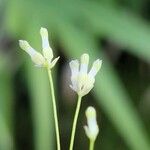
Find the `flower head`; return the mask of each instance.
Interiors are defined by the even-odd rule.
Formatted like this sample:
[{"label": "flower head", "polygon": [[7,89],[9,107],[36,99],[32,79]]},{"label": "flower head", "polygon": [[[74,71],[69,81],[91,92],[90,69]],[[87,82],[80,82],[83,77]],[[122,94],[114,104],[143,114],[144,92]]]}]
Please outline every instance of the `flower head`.
[{"label": "flower head", "polygon": [[102,61],[98,59],[95,61],[94,62],[90,71],[88,72],[89,55],[85,53],[81,57],[81,63],[79,66],[79,61],[77,60],[73,60],[70,62],[71,74],[72,72],[71,79],[72,85],[70,85],[71,88],[76,92],[77,92],[78,95],[83,96],[89,93],[92,88],[93,88],[95,80],[95,77],[97,73],[100,69],[101,67]]},{"label": "flower head", "polygon": [[96,138],[99,132],[99,128],[97,124],[96,117],[96,109],[95,111],[94,107],[91,106],[87,108],[86,112],[87,122],[87,126],[84,126],[85,132],[88,138],[91,140],[95,141]]},{"label": "flower head", "polygon": [[59,58],[60,57],[58,57],[53,60],[52,61],[53,57],[53,52],[49,44],[48,36],[48,32],[46,28],[41,28],[40,30],[40,34],[42,39],[42,43],[43,55],[38,52],[30,46],[30,45],[27,41],[23,40],[19,40],[19,44],[21,48],[27,52],[30,56],[32,60],[35,64],[36,66],[43,67],[49,67],[50,69],[54,67],[57,62]]}]

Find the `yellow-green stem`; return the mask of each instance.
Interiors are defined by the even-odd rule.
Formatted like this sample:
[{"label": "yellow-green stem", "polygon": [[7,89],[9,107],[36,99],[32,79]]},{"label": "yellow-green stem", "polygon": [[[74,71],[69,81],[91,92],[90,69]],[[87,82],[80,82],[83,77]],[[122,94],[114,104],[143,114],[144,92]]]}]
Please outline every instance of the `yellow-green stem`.
[{"label": "yellow-green stem", "polygon": [[90,140],[90,143],[89,150],[94,150],[94,145],[95,141],[94,140]]},{"label": "yellow-green stem", "polygon": [[78,117],[80,109],[81,104],[81,100],[82,98],[83,97],[79,96],[78,97],[77,105],[74,118],[73,123],[71,137],[69,150],[73,150],[74,141],[76,128]]},{"label": "yellow-green stem", "polygon": [[53,106],[54,115],[55,127],[56,132],[57,146],[57,150],[58,150],[62,149],[60,147],[60,137],[59,130],[58,121],[57,110],[55,97],[54,88],[52,76],[51,70],[48,68],[47,68],[49,79],[51,91],[52,100]]}]

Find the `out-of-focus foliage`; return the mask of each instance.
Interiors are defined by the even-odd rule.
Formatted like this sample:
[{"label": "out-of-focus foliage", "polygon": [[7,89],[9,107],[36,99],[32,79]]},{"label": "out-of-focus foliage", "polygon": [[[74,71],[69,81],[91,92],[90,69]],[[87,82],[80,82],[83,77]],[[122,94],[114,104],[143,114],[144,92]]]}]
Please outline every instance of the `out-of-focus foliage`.
[{"label": "out-of-focus foliage", "polygon": [[[73,1],[63,0],[57,1],[41,0],[13,0],[11,1],[1,1],[1,25],[1,39],[0,46],[4,49],[3,51],[8,59],[14,59],[16,64],[11,66],[13,71],[9,73],[9,76],[0,74],[0,81],[4,81],[0,85],[0,104],[6,102],[0,111],[4,111],[1,116],[0,131],[3,130],[4,134],[9,138],[14,136],[14,144],[17,149],[22,149],[26,142],[25,149],[48,150],[54,147],[55,136],[53,134],[53,118],[50,100],[50,96],[47,76],[43,69],[34,68],[33,64],[29,63],[30,61],[18,47],[18,39],[25,39],[33,43],[38,49],[41,44],[40,37],[38,33],[41,26],[48,28],[53,49],[62,56],[60,60],[61,62],[55,75],[56,83],[55,85],[60,87],[57,93],[60,123],[61,128],[63,149],[67,149],[70,133],[70,129],[72,118],[65,118],[73,116],[66,115],[65,111],[73,112],[66,107],[73,107],[62,97],[69,97],[70,93],[66,90],[67,96],[63,95],[61,91],[64,91],[65,85],[61,81],[64,68],[64,62],[75,58],[79,58],[81,54],[85,52],[89,53],[91,61],[97,58],[102,58],[103,62],[101,71],[97,77],[92,96],[84,98],[88,100],[82,103],[86,105],[96,105],[97,110],[101,110],[102,113],[98,113],[98,116],[101,116],[100,127],[101,131],[96,143],[95,149],[116,149],[121,150],[125,149],[140,150],[150,150],[149,128],[145,128],[150,125],[149,118],[146,114],[150,114],[149,110],[145,110],[145,119],[142,118],[144,106],[150,107],[149,103],[150,97],[146,98],[146,100],[142,97],[145,93],[146,88],[150,87],[149,78],[148,64],[150,61],[150,26],[148,22],[144,17],[150,17],[150,12],[146,11],[145,7],[148,2],[144,1],[126,0],[121,1],[117,0],[97,1],[90,1],[86,0],[80,1]],[[81,129],[77,132],[76,145],[81,142],[81,148],[88,144],[82,139],[86,138],[83,134],[82,126],[84,125],[83,122],[77,127]],[[11,105],[12,97],[8,92],[7,97],[3,98],[3,94],[12,90],[12,82],[14,82],[14,95],[16,95],[16,105]],[[2,148],[6,145],[1,144],[4,139],[0,137],[0,149],[10,150],[10,147]],[[10,112],[4,112],[9,109],[14,109],[15,117],[10,116]],[[81,112],[81,117],[80,121],[84,119],[82,113],[85,109],[84,105]],[[140,71],[136,71],[137,65],[142,66]],[[14,44],[8,47],[10,38]],[[5,122],[9,118],[11,123],[7,125]],[[142,74],[142,81],[139,81],[139,74]],[[15,113],[18,109],[22,115]],[[0,68],[3,64],[3,61],[0,61]],[[6,72],[10,69],[4,66]],[[68,77],[66,72],[65,80],[67,81]],[[10,131],[14,128],[14,134]],[[0,73],[5,72],[0,69]],[[15,121],[23,117],[20,121]],[[70,100],[71,104],[74,101]],[[19,87],[20,85],[26,87]],[[75,149],[79,149],[77,146]]]},{"label": "out-of-focus foliage", "polygon": [[8,64],[9,64],[7,58],[4,57],[6,56],[1,54],[0,57],[1,62],[0,65],[0,99],[0,134],[1,132],[0,139],[0,148],[5,150],[10,149],[13,147],[12,130],[12,119],[13,115],[12,110],[12,101],[13,95],[11,77],[11,73],[9,69],[4,69],[9,67]]}]

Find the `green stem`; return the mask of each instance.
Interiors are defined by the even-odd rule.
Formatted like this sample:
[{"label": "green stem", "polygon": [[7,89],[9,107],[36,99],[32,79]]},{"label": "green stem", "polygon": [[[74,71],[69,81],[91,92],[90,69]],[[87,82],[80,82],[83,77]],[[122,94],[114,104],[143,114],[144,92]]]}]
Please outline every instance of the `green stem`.
[{"label": "green stem", "polygon": [[56,103],[54,91],[54,87],[53,82],[51,70],[48,68],[47,68],[49,79],[51,91],[52,100],[53,106],[54,115],[55,125],[56,134],[57,144],[57,149],[60,150],[61,149],[60,146],[60,137],[59,130],[58,121],[57,112]]},{"label": "green stem", "polygon": [[73,150],[74,141],[76,128],[78,116],[79,114],[81,103],[81,101],[82,97],[80,96],[78,96],[77,106],[76,109],[73,123],[72,130],[70,143],[70,147],[69,150]]},{"label": "green stem", "polygon": [[95,141],[94,140],[90,140],[90,143],[89,150],[94,150],[94,145]]}]

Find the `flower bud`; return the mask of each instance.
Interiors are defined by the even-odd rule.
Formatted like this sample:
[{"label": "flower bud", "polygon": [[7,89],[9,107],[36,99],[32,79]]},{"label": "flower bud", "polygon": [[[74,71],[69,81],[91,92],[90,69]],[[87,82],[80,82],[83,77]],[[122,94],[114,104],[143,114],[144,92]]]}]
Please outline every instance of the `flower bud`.
[{"label": "flower bud", "polygon": [[87,108],[86,113],[87,122],[87,126],[84,126],[85,132],[87,136],[90,140],[95,141],[96,138],[99,132],[99,130],[96,119],[96,109],[95,111],[94,107],[91,107],[91,106]]}]

